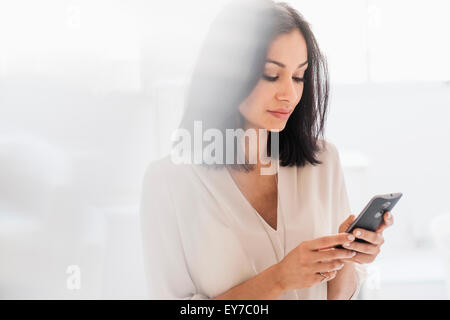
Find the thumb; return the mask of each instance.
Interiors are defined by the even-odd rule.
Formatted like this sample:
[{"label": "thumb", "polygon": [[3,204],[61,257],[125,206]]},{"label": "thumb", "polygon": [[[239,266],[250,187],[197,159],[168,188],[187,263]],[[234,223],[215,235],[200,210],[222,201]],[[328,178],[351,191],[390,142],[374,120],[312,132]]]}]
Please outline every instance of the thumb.
[{"label": "thumb", "polygon": [[355,220],[355,216],[352,214],[347,217],[347,218],[343,223],[344,228],[342,229],[347,229],[353,222]]}]

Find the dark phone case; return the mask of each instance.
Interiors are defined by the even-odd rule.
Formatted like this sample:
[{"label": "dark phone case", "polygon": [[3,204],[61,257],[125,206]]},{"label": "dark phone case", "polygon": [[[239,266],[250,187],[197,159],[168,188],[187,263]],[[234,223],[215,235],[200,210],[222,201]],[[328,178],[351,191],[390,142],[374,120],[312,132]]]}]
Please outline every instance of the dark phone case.
[{"label": "dark phone case", "polygon": [[[402,193],[389,193],[391,194],[378,195],[373,197],[366,206],[360,214],[355,220],[348,228],[345,232],[350,233],[356,228],[365,229],[371,231],[375,231],[380,225],[382,223],[385,212],[391,211],[402,196]],[[359,239],[353,240],[357,242],[367,243],[365,240]],[[335,247],[338,248],[344,248],[340,245]]]}]

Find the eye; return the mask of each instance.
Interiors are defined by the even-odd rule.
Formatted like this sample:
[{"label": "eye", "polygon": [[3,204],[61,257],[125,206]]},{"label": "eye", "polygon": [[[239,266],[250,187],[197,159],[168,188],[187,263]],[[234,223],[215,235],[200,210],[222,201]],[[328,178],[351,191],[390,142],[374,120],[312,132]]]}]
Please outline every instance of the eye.
[{"label": "eye", "polygon": [[267,80],[268,81],[274,82],[275,81],[278,79],[278,76],[274,77],[266,76],[268,75],[263,75],[263,78]]},{"label": "eye", "polygon": [[[263,78],[268,81],[274,82],[275,81],[279,78],[278,76],[274,77],[266,76],[268,75],[263,75]],[[303,78],[297,77],[293,77],[294,81],[298,83],[303,82],[306,80]]]}]

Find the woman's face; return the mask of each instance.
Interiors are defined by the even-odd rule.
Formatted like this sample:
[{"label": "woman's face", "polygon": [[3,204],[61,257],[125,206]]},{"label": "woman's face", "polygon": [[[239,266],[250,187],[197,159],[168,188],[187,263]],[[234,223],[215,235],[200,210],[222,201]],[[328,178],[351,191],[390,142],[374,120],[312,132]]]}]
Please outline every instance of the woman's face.
[{"label": "woman's face", "polygon": [[275,38],[269,47],[264,70],[263,76],[248,97],[240,104],[239,109],[246,121],[244,129],[253,128],[260,128],[270,130],[283,130],[290,115],[300,100],[302,95],[304,85],[303,80],[304,73],[307,68],[307,47],[303,36],[299,30],[297,29],[287,34],[282,34]]}]

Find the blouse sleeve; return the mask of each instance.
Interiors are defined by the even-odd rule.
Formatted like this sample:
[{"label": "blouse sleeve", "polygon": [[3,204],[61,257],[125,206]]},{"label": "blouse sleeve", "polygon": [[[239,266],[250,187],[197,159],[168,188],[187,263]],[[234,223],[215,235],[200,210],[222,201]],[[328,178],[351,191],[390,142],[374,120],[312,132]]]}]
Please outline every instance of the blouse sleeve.
[{"label": "blouse sleeve", "polygon": [[[337,219],[335,227],[335,232],[338,232],[339,227],[342,222],[346,220],[351,213],[345,182],[343,169],[340,160],[339,152],[335,146],[328,141],[327,146],[334,155],[335,163],[334,169],[335,173],[335,178],[337,189],[337,206],[336,204],[337,211]],[[356,290],[350,299],[356,299],[361,289],[363,283],[367,277],[367,270],[365,266],[358,263],[354,263],[355,268],[357,277],[357,286]]]},{"label": "blouse sleeve", "polygon": [[210,299],[206,295],[198,293],[189,273],[179,229],[176,213],[171,198],[167,183],[167,177],[164,177],[161,163],[153,163],[148,167],[143,180],[140,208],[140,218],[144,255],[144,264],[147,283],[147,288],[149,299]]}]

